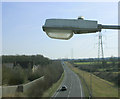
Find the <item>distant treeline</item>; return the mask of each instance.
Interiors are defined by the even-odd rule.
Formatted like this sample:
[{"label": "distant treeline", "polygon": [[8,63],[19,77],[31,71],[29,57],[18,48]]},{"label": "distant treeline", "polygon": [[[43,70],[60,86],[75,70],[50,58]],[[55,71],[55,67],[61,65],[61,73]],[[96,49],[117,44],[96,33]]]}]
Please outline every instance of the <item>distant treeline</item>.
[{"label": "distant treeline", "polygon": [[[74,59],[71,61],[78,62],[93,62],[102,61],[103,59],[103,58],[90,58],[86,59]],[[113,60],[116,61],[120,60],[120,57],[107,57],[109,58],[104,58],[104,60],[105,61],[109,61]]]},{"label": "distant treeline", "polygon": [[3,55],[2,58],[2,63],[11,63],[22,62],[26,62],[24,61],[29,62],[30,62],[36,65],[39,65],[37,64],[42,65],[46,65],[52,62],[51,60],[47,58],[42,55]]}]

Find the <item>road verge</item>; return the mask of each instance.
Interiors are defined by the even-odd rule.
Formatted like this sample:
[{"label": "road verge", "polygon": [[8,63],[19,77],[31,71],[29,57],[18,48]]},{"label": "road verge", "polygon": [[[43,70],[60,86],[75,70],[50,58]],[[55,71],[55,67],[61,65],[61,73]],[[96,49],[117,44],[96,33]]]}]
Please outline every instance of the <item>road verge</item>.
[{"label": "road verge", "polygon": [[53,95],[56,91],[62,82],[64,77],[64,72],[63,72],[59,80],[55,83],[47,90],[44,92],[42,97],[52,97]]},{"label": "road verge", "polygon": [[[96,77],[96,76],[92,74],[92,96],[95,97],[118,97],[118,88],[116,88],[113,86],[111,86],[108,84],[103,80],[100,79],[102,78]],[[66,62],[66,63],[71,69],[72,70],[77,74],[80,78],[83,77],[89,89],[90,89],[90,73],[83,71],[77,68],[72,66],[70,63]],[[82,80],[83,90],[84,88],[84,93],[86,93],[86,89]],[[86,97],[86,94],[85,95]],[[88,98],[88,95],[87,96]]]}]

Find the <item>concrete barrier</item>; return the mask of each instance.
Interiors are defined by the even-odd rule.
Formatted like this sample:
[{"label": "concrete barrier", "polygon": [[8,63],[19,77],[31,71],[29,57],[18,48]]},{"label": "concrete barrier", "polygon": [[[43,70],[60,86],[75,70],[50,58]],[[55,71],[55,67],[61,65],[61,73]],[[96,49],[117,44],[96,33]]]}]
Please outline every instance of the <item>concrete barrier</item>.
[{"label": "concrete barrier", "polygon": [[2,89],[0,85],[0,99],[2,98]]},{"label": "concrete barrier", "polygon": [[[1,92],[2,91],[2,97],[5,97],[14,96],[16,92],[27,92],[31,86],[42,80],[44,80],[44,76],[43,76],[39,78],[26,84],[17,85],[13,86],[4,86],[0,87]],[[2,89],[2,90],[1,90],[1,89]]]},{"label": "concrete barrier", "polygon": [[44,80],[44,76],[42,76],[42,77],[33,81],[23,85],[23,92],[27,92],[31,86],[35,84],[41,80]]},{"label": "concrete barrier", "polygon": [[17,87],[19,86],[15,85],[17,86],[2,86],[2,97],[8,96],[12,96],[13,95],[17,92]]}]

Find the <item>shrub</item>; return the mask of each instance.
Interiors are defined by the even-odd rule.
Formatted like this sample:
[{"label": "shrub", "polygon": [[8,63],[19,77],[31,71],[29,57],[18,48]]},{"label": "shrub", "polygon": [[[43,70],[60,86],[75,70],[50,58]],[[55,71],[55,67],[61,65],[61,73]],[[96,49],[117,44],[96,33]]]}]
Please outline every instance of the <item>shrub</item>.
[{"label": "shrub", "polygon": [[26,81],[27,77],[27,76],[24,69],[23,69],[19,66],[12,69],[12,68],[7,67],[3,66],[3,75],[2,80],[3,78],[3,84],[11,85],[15,85],[22,84]]},{"label": "shrub", "polygon": [[32,86],[31,87],[29,90],[30,91],[26,94],[29,96],[36,97],[39,97],[37,96],[41,97],[44,91],[45,91],[53,85],[53,83],[57,82],[60,78],[63,72],[63,69],[61,65],[60,61],[56,61],[52,62],[52,64],[47,65],[41,68],[42,69],[38,72],[43,71],[44,76],[44,80],[40,81],[36,84]]}]

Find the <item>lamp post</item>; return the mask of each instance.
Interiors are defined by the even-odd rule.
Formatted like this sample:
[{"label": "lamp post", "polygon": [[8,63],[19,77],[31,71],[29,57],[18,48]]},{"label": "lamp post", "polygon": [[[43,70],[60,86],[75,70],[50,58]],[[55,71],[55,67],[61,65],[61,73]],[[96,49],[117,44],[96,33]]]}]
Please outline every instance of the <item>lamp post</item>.
[{"label": "lamp post", "polygon": [[[97,21],[89,20],[84,20],[84,18],[82,17],[77,18],[79,19],[46,19],[45,25],[42,26],[43,30],[44,31],[45,31],[47,35],[51,38],[58,39],[68,40],[69,39],[74,35],[72,34],[78,34],[93,33],[99,32],[103,29],[112,29],[119,30],[120,28],[120,26],[118,25],[106,25],[98,24],[98,22]],[[90,72],[90,84],[91,88],[90,86],[91,92],[90,99],[91,99],[92,91],[92,75]],[[91,70],[90,71],[91,73]]]},{"label": "lamp post", "polygon": [[79,19],[46,19],[45,25],[42,26],[43,30],[44,31],[45,31],[47,35],[51,38],[58,39],[62,39],[66,40],[70,39],[73,35],[74,34],[78,34],[93,33],[99,32],[103,29],[116,29],[114,30],[120,29],[120,26],[116,25],[106,25],[98,24],[98,22],[97,21],[89,20],[85,20],[81,17],[77,18]]}]

